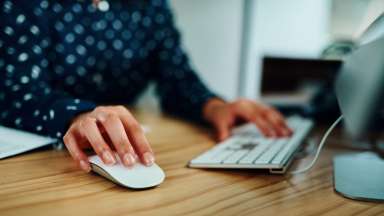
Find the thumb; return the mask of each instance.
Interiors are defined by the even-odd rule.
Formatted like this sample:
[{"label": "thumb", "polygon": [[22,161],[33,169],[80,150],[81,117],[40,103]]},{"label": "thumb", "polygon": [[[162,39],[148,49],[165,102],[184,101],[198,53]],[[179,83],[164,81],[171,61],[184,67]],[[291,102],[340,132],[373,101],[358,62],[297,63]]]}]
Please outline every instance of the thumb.
[{"label": "thumb", "polygon": [[217,137],[219,141],[222,141],[227,138],[230,134],[230,122],[225,120],[226,119],[219,119],[214,123],[217,134]]}]

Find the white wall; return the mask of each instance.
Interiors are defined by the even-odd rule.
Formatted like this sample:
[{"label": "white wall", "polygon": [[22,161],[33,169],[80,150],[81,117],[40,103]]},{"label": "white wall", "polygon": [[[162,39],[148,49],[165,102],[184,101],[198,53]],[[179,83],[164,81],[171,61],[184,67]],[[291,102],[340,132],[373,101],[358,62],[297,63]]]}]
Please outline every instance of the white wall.
[{"label": "white wall", "polygon": [[[188,53],[193,67],[202,79],[214,92],[227,99],[233,99],[237,96],[239,71],[240,48],[241,36],[243,0],[170,0],[171,6],[174,12],[176,24],[182,35],[182,41],[185,49]],[[154,95],[154,86],[152,85],[146,90],[136,105],[141,109],[149,109],[154,112],[159,109],[158,101]]]},{"label": "white wall", "polygon": [[237,94],[238,84],[241,33],[243,0],[170,0],[171,4],[174,10],[177,25],[182,34],[185,47],[191,58],[194,67],[208,86],[221,95],[229,99],[235,98]]},{"label": "white wall", "polygon": [[359,40],[360,36],[377,17],[384,12],[384,0],[333,0],[332,7],[332,24],[330,30],[333,38],[340,39],[346,39]]},{"label": "white wall", "polygon": [[329,37],[329,21],[331,5],[329,0],[291,0],[287,1],[277,0],[250,0],[250,6],[252,9],[252,21],[249,27],[250,40],[244,75],[244,88],[242,92],[243,96],[250,98],[258,98],[260,93],[261,58],[266,54],[275,56],[294,57],[317,57],[328,41]]},{"label": "white wall", "polygon": [[[242,88],[240,96],[251,98],[259,98],[261,58],[264,54],[284,56],[316,57],[327,43],[329,38],[329,20],[331,9],[331,0],[200,0],[170,0],[176,20],[176,24],[181,32],[184,46],[188,52],[194,67],[198,73],[209,87],[226,98],[232,99],[238,96],[238,90]],[[243,8],[247,1],[251,10],[249,26],[247,30],[250,40],[246,45],[244,60],[240,61],[240,53],[242,37],[242,30]],[[239,86],[240,62],[244,65],[243,85]]]},{"label": "white wall", "polygon": [[[333,0],[332,5],[332,21],[330,31],[333,38],[338,39],[356,39],[357,33],[359,31],[367,9],[368,9],[369,4],[373,1],[369,0]],[[383,0],[378,0],[383,2]]]}]

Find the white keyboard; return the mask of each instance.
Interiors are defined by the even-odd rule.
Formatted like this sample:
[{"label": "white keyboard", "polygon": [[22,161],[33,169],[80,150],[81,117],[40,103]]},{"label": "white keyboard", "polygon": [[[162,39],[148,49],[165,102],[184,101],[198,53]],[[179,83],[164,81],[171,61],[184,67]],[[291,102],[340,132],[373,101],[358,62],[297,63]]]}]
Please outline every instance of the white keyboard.
[{"label": "white keyboard", "polygon": [[250,123],[236,128],[232,131],[232,136],[226,140],[218,144],[214,147],[195,158],[189,162],[189,167],[204,168],[235,168],[258,169],[268,169],[272,173],[284,173],[292,160],[295,153],[306,137],[314,125],[312,120],[296,116],[286,118],[287,124],[294,132],[292,136],[287,138],[269,138],[263,137],[255,125]]}]

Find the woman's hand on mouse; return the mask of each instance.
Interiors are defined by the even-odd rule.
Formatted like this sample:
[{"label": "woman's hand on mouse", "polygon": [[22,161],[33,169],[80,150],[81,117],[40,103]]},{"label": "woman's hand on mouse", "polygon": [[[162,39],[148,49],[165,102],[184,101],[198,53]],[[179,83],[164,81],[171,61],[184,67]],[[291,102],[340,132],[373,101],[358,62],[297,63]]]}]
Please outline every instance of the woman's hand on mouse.
[{"label": "woman's hand on mouse", "polygon": [[116,150],[121,160],[125,166],[130,167],[139,160],[146,165],[150,165],[154,163],[154,154],[149,144],[139,123],[125,107],[121,106],[99,106],[92,111],[81,114],[74,119],[71,124],[63,139],[68,150],[73,158],[83,170],[90,171],[90,165],[87,156],[82,149],[92,148],[102,160],[105,164],[112,164],[116,163],[116,159],[112,149]]},{"label": "woman's hand on mouse", "polygon": [[275,109],[266,105],[262,104],[246,99],[240,99],[230,103],[225,102],[219,99],[215,98],[210,100],[204,105],[203,112],[204,118],[213,125],[217,132],[219,141],[226,139],[230,134],[231,129],[235,124],[239,120],[247,122],[253,122],[265,136],[272,137],[277,137],[288,136],[292,134],[292,130],[287,125],[282,114]]}]

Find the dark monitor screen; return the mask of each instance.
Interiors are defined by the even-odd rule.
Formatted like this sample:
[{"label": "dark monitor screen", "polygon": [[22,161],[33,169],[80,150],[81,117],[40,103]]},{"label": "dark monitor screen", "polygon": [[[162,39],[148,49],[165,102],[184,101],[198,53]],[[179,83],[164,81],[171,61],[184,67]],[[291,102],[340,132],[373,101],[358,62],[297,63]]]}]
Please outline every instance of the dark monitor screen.
[{"label": "dark monitor screen", "polygon": [[311,84],[332,82],[335,78],[341,64],[341,61],[337,60],[314,59],[294,58],[264,56],[263,61],[262,83],[261,90],[262,94],[266,94],[280,92],[291,92],[299,89],[303,85],[307,83]]}]

